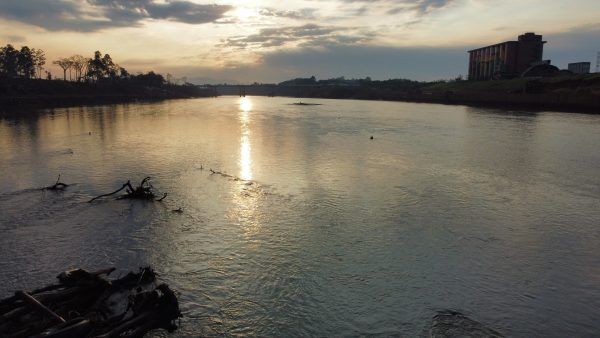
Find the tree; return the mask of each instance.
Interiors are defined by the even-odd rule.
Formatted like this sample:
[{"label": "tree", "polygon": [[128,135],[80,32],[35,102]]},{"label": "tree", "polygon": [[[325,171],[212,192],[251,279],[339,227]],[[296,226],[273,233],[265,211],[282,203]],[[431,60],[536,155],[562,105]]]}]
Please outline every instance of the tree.
[{"label": "tree", "polygon": [[119,66],[113,62],[113,61],[109,54],[105,54],[102,60],[104,75],[114,80],[117,76],[117,71],[119,70]]},{"label": "tree", "polygon": [[94,54],[94,58],[90,59],[88,66],[88,76],[94,80],[97,81],[103,77],[104,71],[104,66],[102,58],[100,51],[96,51]]},{"label": "tree", "polygon": [[19,51],[15,49],[12,45],[9,44],[5,47],[0,47],[0,72],[4,75],[8,77],[13,77],[17,76],[18,72],[18,59]]},{"label": "tree", "polygon": [[69,58],[61,58],[57,60],[52,63],[59,66],[59,67],[63,69],[63,80],[67,81],[66,80],[66,74],[67,70],[72,66],[71,60],[70,62]]},{"label": "tree", "polygon": [[26,78],[30,78],[35,76],[35,70],[34,57],[31,49],[27,46],[23,46],[19,52],[17,56],[17,68],[18,74]]},{"label": "tree", "polygon": [[132,77],[132,78],[136,83],[147,86],[152,87],[160,87],[165,84],[165,80],[163,76],[152,71],[151,71],[146,74],[140,74],[136,76]]},{"label": "tree", "polygon": [[46,59],[44,51],[40,49],[37,49],[33,48],[32,51],[34,66],[37,72],[37,77],[41,79],[43,68],[46,62]]},{"label": "tree", "polygon": [[126,79],[129,78],[130,74],[129,73],[125,68],[121,67],[119,67],[120,78],[122,79]]},{"label": "tree", "polygon": [[75,70],[75,77],[77,82],[80,82],[84,76],[85,73],[89,64],[89,59],[86,58],[80,55],[75,55],[69,58],[71,62],[73,70]]}]

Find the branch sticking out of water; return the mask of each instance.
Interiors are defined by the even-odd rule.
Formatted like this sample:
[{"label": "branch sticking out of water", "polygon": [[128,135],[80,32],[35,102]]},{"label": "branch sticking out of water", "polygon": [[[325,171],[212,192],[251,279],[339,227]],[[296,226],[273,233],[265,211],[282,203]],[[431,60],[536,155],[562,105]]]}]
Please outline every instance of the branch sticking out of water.
[{"label": "branch sticking out of water", "polygon": [[61,175],[59,174],[56,182],[54,185],[42,188],[42,190],[63,191],[70,185],[60,182],[60,179]]},{"label": "branch sticking out of water", "polygon": [[115,195],[125,189],[126,194],[118,196],[116,199],[137,199],[150,200],[163,201],[167,197],[167,193],[164,193],[160,199],[155,199],[156,195],[153,187],[150,182],[151,177],[145,177],[141,182],[139,186],[134,188],[129,180],[120,188],[113,192],[101,195],[91,199],[87,202],[90,203],[101,198],[110,196]]}]

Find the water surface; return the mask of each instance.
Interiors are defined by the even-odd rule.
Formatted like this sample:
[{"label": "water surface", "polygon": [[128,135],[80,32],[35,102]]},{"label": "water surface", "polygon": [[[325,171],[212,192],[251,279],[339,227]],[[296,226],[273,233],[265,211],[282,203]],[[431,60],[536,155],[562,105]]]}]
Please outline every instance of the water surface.
[{"label": "water surface", "polygon": [[[600,332],[600,147],[600,116],[549,112],[535,113],[423,104],[333,100],[309,100],[322,106],[293,106],[293,98],[227,97],[213,99],[176,100],[159,103],[83,107],[12,113],[0,117],[0,297],[52,281],[57,273],[70,267],[99,268],[114,265],[122,272],[146,264],[154,266],[164,280],[181,293],[182,325],[176,336],[277,336],[420,335],[438,310],[456,309],[508,336],[597,336]],[[85,203],[91,197],[114,190],[130,179],[136,182],[150,175],[157,190],[170,193],[163,204],[107,200],[92,204]],[[72,186],[63,193],[35,190],[54,183],[58,174]],[[210,168],[231,176],[211,174]],[[182,215],[170,211],[182,207]]]}]

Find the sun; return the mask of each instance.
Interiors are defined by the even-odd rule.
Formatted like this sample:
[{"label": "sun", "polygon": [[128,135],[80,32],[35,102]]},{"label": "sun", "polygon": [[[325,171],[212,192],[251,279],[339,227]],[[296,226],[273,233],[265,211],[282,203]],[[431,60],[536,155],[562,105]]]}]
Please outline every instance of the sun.
[{"label": "sun", "polygon": [[234,12],[236,17],[241,21],[248,21],[259,16],[259,12],[258,8],[244,7],[239,7]]}]

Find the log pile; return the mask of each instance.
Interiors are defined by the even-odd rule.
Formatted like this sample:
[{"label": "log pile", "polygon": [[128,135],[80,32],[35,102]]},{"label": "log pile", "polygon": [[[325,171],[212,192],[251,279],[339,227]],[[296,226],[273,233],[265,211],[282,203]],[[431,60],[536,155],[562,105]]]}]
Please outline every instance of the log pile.
[{"label": "log pile", "polygon": [[58,277],[58,283],[29,292],[17,291],[13,296],[0,300],[0,337],[34,337],[38,338],[87,337],[109,338],[114,337],[141,337],[150,330],[162,328],[171,332],[176,329],[175,320],[181,316],[177,298],[172,290],[165,284],[156,285],[156,275],[152,268],[142,268],[136,273],[131,272],[122,278],[109,280],[105,277],[115,270],[114,268],[91,272],[79,269],[61,273]]}]

